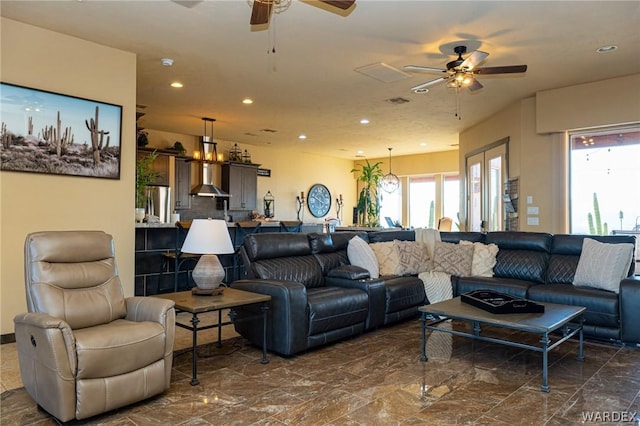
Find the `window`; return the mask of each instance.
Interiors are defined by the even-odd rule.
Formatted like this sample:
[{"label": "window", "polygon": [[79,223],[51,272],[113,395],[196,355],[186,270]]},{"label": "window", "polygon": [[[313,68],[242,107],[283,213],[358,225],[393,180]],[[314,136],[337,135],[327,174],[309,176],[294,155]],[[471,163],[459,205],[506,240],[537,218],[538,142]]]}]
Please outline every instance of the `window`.
[{"label": "window", "polygon": [[416,228],[421,227],[436,228],[436,214],[435,210],[436,190],[435,178],[431,176],[429,177],[413,177],[409,178],[409,218],[410,226]]},{"label": "window", "polygon": [[380,190],[381,197],[380,220],[380,225],[384,227],[392,227],[387,222],[385,218],[390,218],[393,223],[402,223],[402,207],[401,203],[402,199],[402,184],[401,184],[394,192],[390,193]]},{"label": "window", "polygon": [[609,129],[605,131],[586,131],[570,135],[570,190],[571,232],[579,234],[611,234],[613,230],[628,231],[640,231],[640,127],[635,126],[630,128]]},{"label": "window", "polygon": [[451,218],[453,222],[452,231],[459,231],[457,224],[459,224],[460,191],[459,175],[443,175],[443,195],[442,199],[443,207],[443,216]]}]

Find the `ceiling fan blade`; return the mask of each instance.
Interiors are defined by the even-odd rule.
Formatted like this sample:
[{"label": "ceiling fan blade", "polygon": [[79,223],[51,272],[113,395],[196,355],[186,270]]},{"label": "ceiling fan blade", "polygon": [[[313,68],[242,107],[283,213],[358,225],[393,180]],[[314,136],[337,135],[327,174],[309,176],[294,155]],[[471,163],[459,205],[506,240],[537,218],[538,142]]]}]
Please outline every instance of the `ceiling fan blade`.
[{"label": "ceiling fan blade", "polygon": [[252,12],[250,22],[251,25],[259,25],[268,23],[271,12],[271,6],[270,4],[259,2],[261,1],[254,0],[253,3]]},{"label": "ceiling fan blade", "polygon": [[467,70],[471,70],[477,65],[484,61],[489,54],[482,51],[476,50],[461,63],[459,67]]},{"label": "ceiling fan blade", "polygon": [[355,0],[320,0],[320,2],[328,4],[341,9],[345,10],[351,7],[355,2]]},{"label": "ceiling fan blade", "polygon": [[475,78],[473,82],[469,87],[468,85],[468,90],[472,92],[483,88],[484,86],[476,79]]},{"label": "ceiling fan blade", "polygon": [[481,68],[474,70],[474,74],[498,74],[515,73],[519,73],[526,72],[527,68],[527,65],[517,65],[515,66],[509,66],[491,67],[487,67]]},{"label": "ceiling fan blade", "polygon": [[446,80],[448,79],[444,77],[440,77],[442,78],[435,79],[411,88],[411,90],[415,92],[430,86],[437,84]]},{"label": "ceiling fan blade", "polygon": [[410,70],[420,71],[429,72],[447,72],[447,70],[439,68],[429,67],[411,65],[407,65],[403,68]]}]

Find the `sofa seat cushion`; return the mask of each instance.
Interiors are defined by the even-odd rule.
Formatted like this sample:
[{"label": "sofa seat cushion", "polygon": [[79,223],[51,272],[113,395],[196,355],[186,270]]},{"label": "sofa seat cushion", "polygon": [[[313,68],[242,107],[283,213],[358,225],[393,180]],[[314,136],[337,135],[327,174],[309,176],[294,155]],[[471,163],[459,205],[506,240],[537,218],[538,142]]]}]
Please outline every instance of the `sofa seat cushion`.
[{"label": "sofa seat cushion", "polygon": [[309,318],[309,336],[365,322],[367,316],[369,303],[367,294],[363,291],[356,289],[326,286],[317,288],[309,289],[307,293],[307,302]]},{"label": "sofa seat cushion", "polygon": [[124,374],[147,366],[163,358],[166,338],[164,329],[161,324],[149,321],[137,322],[125,320],[116,320],[108,324],[82,329],[73,330],[76,340],[77,362],[77,379],[85,379],[104,378]]},{"label": "sofa seat cushion", "polygon": [[527,294],[527,291],[534,283],[530,281],[507,278],[489,277],[458,277],[456,284],[454,287],[454,295],[458,296],[462,294],[477,290],[487,289],[521,298],[525,298]]},{"label": "sofa seat cushion", "polygon": [[426,297],[423,282],[416,276],[405,276],[401,277],[382,277],[385,281],[386,303],[385,314],[387,314],[403,310],[411,307],[424,305]]},{"label": "sofa seat cushion", "polygon": [[528,298],[535,301],[586,307],[587,309],[584,315],[585,324],[591,324],[610,327],[619,327],[619,299],[617,294],[608,291],[587,287],[582,287],[565,284],[544,284],[542,285],[534,285],[529,289]]}]

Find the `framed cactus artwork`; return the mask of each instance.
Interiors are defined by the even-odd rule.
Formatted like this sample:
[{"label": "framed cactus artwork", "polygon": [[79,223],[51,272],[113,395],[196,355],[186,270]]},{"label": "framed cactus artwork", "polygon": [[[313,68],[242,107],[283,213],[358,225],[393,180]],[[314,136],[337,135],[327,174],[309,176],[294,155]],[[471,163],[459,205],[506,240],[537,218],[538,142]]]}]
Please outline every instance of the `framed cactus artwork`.
[{"label": "framed cactus artwork", "polygon": [[0,171],[28,172],[115,179],[120,177],[122,107],[118,105],[5,83],[0,84],[0,115],[1,119],[0,138]]}]

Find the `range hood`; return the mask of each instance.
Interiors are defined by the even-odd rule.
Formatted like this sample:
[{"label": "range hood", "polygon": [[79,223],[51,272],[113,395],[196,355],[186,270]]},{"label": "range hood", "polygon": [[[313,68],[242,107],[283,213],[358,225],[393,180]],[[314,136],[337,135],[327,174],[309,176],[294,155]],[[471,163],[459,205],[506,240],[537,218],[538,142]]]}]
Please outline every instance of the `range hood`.
[{"label": "range hood", "polygon": [[[205,117],[203,120],[205,123],[205,135],[201,137],[200,144],[202,151],[201,160],[196,162],[200,169],[198,185],[194,186],[191,191],[191,195],[221,198],[227,198],[231,196],[213,183],[214,163],[217,159],[217,153],[216,144],[213,140],[213,138],[206,135],[206,122],[214,123],[215,119]],[[211,131],[213,134],[213,124],[211,124]]]}]

